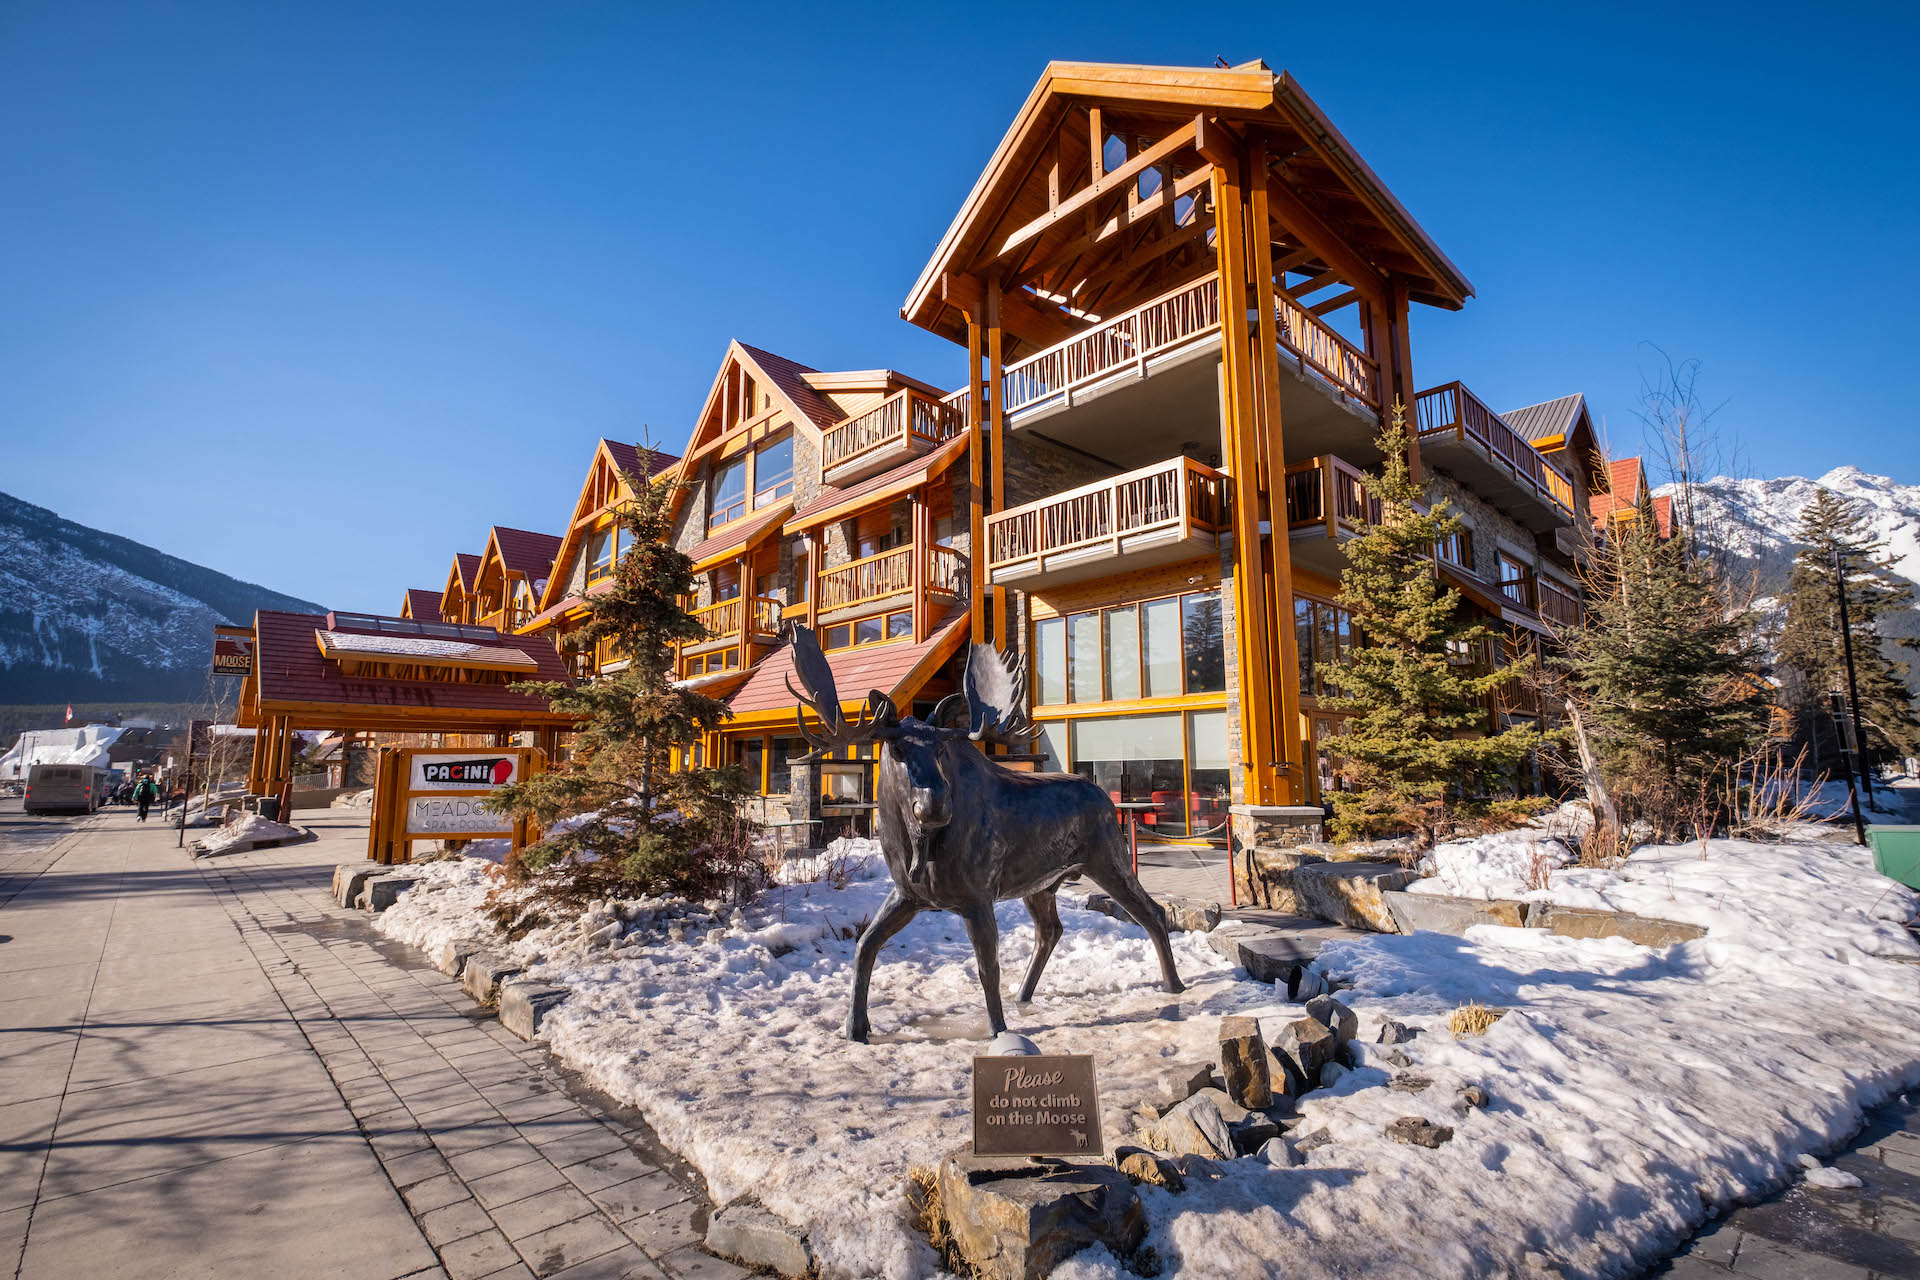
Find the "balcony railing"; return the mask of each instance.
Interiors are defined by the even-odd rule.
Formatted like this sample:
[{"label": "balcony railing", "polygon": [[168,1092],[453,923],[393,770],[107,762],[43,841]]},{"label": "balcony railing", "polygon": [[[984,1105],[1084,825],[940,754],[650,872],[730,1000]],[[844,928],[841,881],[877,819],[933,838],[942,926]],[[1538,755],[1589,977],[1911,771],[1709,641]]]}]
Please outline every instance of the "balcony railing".
[{"label": "balcony railing", "polygon": [[1531,567],[1504,572],[1497,585],[1502,596],[1509,602],[1532,612],[1538,612],[1537,577]]},{"label": "balcony railing", "polygon": [[[820,572],[818,611],[830,612],[913,591],[913,549],[912,545],[892,549]],[[967,594],[967,576],[964,559],[950,548],[932,544],[926,550],[927,590],[956,596]]]},{"label": "balcony railing", "polygon": [[[739,633],[744,610],[749,601],[739,596],[688,611],[705,627],[707,641],[726,639]],[[766,597],[754,597],[750,600],[755,634],[771,635],[779,631],[783,607],[778,600]]]},{"label": "balcony railing", "polygon": [[[1208,277],[1122,314],[1006,368],[1002,380],[1005,413],[1014,413],[1057,400],[1070,400],[1073,392],[1129,366],[1142,366],[1149,359],[1218,329],[1220,321],[1217,277]],[[964,394],[957,400],[964,412]]]},{"label": "balcony railing", "polygon": [[1003,570],[1065,552],[1109,546],[1117,553],[1123,541],[1161,531],[1185,534],[1198,530],[1217,535],[1226,528],[1225,488],[1221,474],[1187,457],[1180,457],[987,517],[985,529],[990,570]]},{"label": "balcony railing", "polygon": [[928,548],[928,584],[929,590],[954,596],[964,596],[968,594],[970,585],[966,561],[960,553],[951,548],[935,544]]},{"label": "balcony railing", "polygon": [[1542,457],[1532,444],[1513,431],[1502,418],[1457,380],[1418,394],[1416,400],[1419,435],[1422,440],[1448,436],[1476,442],[1492,457],[1508,465],[1523,485],[1570,514],[1572,509],[1572,488],[1569,480]]},{"label": "balcony railing", "polygon": [[827,429],[823,435],[823,468],[832,468],[909,439],[932,448],[954,437],[965,428],[965,411],[946,400],[938,400],[913,388],[898,392],[866,412]]},{"label": "balcony railing", "polygon": [[1363,472],[1338,458],[1328,455],[1287,465],[1285,476],[1286,504],[1289,532],[1324,528],[1326,536],[1357,535],[1381,521],[1382,504],[1365,493]]},{"label": "balcony railing", "polygon": [[1539,612],[1542,618],[1559,626],[1574,627],[1581,623],[1581,603],[1576,597],[1562,589],[1550,579],[1538,578]]},{"label": "balcony railing", "polygon": [[1380,413],[1379,374],[1377,362],[1327,325],[1286,293],[1276,293],[1276,335],[1279,345],[1299,359],[1304,369],[1317,374],[1343,393],[1356,399],[1376,414]]}]

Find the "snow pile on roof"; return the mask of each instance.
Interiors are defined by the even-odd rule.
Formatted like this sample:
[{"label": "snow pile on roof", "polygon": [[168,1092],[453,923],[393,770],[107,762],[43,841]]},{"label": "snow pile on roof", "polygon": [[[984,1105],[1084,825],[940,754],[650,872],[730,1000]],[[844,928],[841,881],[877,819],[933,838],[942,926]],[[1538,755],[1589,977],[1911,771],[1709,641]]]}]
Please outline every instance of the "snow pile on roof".
[{"label": "snow pile on roof", "polygon": [[32,766],[38,764],[72,764],[108,767],[111,746],[127,731],[123,726],[89,725],[85,727],[24,731],[13,748],[0,757],[0,779],[25,780]]},{"label": "snow pile on roof", "polygon": [[323,630],[318,633],[331,650],[401,656],[438,657],[460,657],[482,652],[493,652],[493,647],[463,641],[392,635],[378,635]]},{"label": "snow pile on roof", "polygon": [[[1868,1107],[1920,1081],[1920,948],[1903,928],[1920,898],[1872,872],[1867,852],[1810,838],[1772,845],[1725,841],[1645,850],[1616,871],[1555,870],[1553,896],[1706,924],[1707,937],[1655,953],[1618,939],[1578,940],[1521,928],[1366,938],[1329,947],[1318,967],[1343,983],[1369,1042],[1388,1016],[1420,1031],[1402,1050],[1432,1086],[1419,1093],[1387,1089],[1391,1071],[1377,1056],[1303,1102],[1295,1137],[1325,1130],[1331,1139],[1291,1170],[1244,1158],[1178,1196],[1142,1187],[1156,1249],[1171,1274],[1405,1277],[1626,1273],[1661,1256],[1717,1208],[1795,1176],[1795,1156],[1843,1141]],[[574,919],[507,943],[479,909],[494,879],[471,859],[422,865],[417,885],[375,927],[418,946],[452,935],[484,942],[572,992],[542,1027],[555,1053],[640,1110],[666,1143],[701,1169],[718,1204],[753,1193],[784,1218],[808,1226],[824,1276],[930,1277],[936,1260],[907,1224],[903,1180],[908,1167],[968,1144],[970,1061],[987,1037],[971,948],[956,917],[923,913],[883,949],[873,984],[873,1044],[843,1039],[854,937],[890,887],[885,877],[781,886],[747,908],[649,904],[594,942]],[[1174,935],[1185,995],[1165,995],[1144,931],[1083,909],[1063,893],[1064,934],[1031,1006],[1008,1005],[1011,1025],[1047,1052],[1095,1055],[1109,1147],[1131,1139],[1130,1112],[1172,1061],[1217,1059],[1218,1018],[1227,1014],[1300,1016],[1277,992],[1228,967],[1199,934]],[[1004,981],[1014,988],[1033,950],[1034,933],[1021,903],[999,906]],[[1467,999],[1511,1010],[1482,1037],[1454,1038],[1445,1016]],[[1437,1151],[1392,1142],[1383,1130],[1410,1114],[1454,1129]],[[1072,1260],[1058,1275],[1123,1277],[1118,1263],[1096,1250]],[[1469,1084],[1492,1095],[1486,1110],[1454,1110]]]}]

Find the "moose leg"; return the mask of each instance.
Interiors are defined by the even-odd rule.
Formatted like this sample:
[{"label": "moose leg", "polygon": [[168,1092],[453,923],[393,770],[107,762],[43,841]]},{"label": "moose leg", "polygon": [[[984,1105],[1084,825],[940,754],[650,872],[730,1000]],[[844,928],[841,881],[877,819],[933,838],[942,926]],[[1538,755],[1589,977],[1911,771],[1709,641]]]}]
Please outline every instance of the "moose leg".
[{"label": "moose leg", "polygon": [[1049,889],[1023,899],[1036,926],[1036,947],[1026,976],[1017,1000],[1024,1005],[1032,999],[1045,964],[1063,932],[1053,889]]},{"label": "moose leg", "polygon": [[856,970],[850,1010],[845,1027],[846,1037],[855,1042],[866,1043],[870,1032],[867,1008],[871,973],[881,947],[920,912],[920,907],[906,901],[897,885],[891,891],[872,921],[861,935],[856,946]]},{"label": "moose leg", "polygon": [[1172,956],[1164,910],[1147,893],[1119,858],[1116,839],[1116,855],[1104,865],[1097,861],[1088,863],[1086,872],[1133,920],[1147,931],[1158,954],[1166,989],[1169,993],[1178,994],[1185,988],[1177,973]]},{"label": "moose leg", "polygon": [[963,917],[974,951],[989,1017],[990,1029],[996,1036],[1006,1030],[1000,991],[1000,977],[998,961],[998,929],[993,902],[975,905],[965,910]]}]

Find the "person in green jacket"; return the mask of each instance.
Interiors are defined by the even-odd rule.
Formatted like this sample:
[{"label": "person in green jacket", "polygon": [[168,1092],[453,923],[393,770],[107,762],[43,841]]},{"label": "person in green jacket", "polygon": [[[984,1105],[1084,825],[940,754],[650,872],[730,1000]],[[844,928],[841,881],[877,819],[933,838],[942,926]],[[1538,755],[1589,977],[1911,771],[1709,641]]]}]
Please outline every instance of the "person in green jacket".
[{"label": "person in green jacket", "polygon": [[133,798],[138,807],[138,817],[141,822],[147,821],[150,804],[159,796],[159,788],[150,775],[143,774],[134,788]]}]

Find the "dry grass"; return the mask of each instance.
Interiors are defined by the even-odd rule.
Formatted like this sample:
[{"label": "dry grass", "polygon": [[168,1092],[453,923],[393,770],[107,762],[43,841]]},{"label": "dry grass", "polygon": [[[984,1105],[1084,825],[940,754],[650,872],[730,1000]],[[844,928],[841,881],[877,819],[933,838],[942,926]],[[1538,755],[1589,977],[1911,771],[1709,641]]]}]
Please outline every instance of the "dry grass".
[{"label": "dry grass", "polygon": [[1454,1011],[1449,1018],[1449,1030],[1457,1036],[1482,1035],[1506,1013],[1505,1009],[1490,1008],[1475,1002],[1470,1001]]},{"label": "dry grass", "polygon": [[942,1268],[958,1276],[970,1278],[979,1275],[959,1253],[950,1230],[940,1191],[938,1169],[929,1165],[911,1165],[908,1170],[907,1196],[910,1208],[909,1226],[925,1235],[938,1256]]}]

